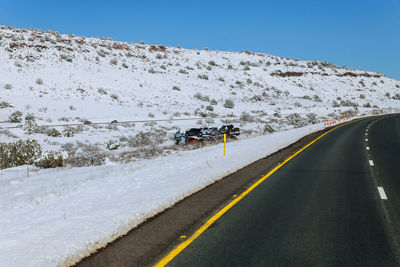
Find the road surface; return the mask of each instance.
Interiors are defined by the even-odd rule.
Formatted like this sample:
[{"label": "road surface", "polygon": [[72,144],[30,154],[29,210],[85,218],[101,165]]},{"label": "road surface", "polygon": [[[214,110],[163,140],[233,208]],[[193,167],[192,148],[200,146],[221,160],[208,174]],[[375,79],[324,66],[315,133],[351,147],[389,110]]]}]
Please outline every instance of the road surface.
[{"label": "road surface", "polygon": [[[390,115],[383,117],[368,118],[339,127],[321,138],[289,161],[231,208],[169,262],[168,266],[399,266],[400,215],[400,115]],[[164,255],[168,255],[174,249],[170,249]]]}]

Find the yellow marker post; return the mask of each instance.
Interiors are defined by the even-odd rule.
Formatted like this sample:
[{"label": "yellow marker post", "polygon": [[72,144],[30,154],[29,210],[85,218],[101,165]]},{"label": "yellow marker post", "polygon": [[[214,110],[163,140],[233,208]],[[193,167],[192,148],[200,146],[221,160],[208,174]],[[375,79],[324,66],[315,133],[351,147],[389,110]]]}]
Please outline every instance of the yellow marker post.
[{"label": "yellow marker post", "polygon": [[226,156],[226,134],[224,134],[224,156]]},{"label": "yellow marker post", "polygon": [[323,116],[323,121],[325,124],[325,116]]}]

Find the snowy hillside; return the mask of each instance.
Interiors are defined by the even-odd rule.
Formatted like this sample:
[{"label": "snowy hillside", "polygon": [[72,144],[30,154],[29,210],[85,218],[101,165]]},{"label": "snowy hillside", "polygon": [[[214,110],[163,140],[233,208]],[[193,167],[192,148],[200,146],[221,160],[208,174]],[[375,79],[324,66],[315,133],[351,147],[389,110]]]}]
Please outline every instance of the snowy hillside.
[{"label": "snowy hillside", "polygon": [[[179,128],[183,129],[200,125],[220,125],[226,122],[239,123],[244,133],[243,137],[273,130],[278,131],[322,121],[323,117],[331,118],[342,117],[344,113],[367,113],[400,108],[399,82],[377,73],[349,69],[324,62],[309,62],[249,52],[227,52],[203,50],[194,50],[158,45],[116,42],[107,38],[88,38],[62,34],[53,31],[25,30],[2,26],[0,30],[0,116],[1,125],[0,141],[5,142],[26,138],[37,139],[45,150],[64,150],[70,151],[74,150],[105,150],[111,160],[129,161],[138,157],[158,155],[172,146],[172,134]],[[72,127],[59,126],[51,127],[40,127],[30,134],[20,126],[29,112],[35,115],[37,125],[57,125],[76,124]],[[192,120],[111,124],[83,126],[82,121],[99,122],[149,120],[166,120],[184,118],[199,118]],[[118,150],[110,154],[105,147],[107,142],[119,144]],[[16,111],[22,112],[17,123],[10,123],[10,114]],[[145,151],[137,152],[139,146],[152,145],[151,153]],[[219,119],[226,116],[233,117],[229,120]],[[144,136],[150,136],[149,140],[142,140]],[[106,160],[104,154],[100,164]],[[70,130],[74,134],[64,134]]]}]

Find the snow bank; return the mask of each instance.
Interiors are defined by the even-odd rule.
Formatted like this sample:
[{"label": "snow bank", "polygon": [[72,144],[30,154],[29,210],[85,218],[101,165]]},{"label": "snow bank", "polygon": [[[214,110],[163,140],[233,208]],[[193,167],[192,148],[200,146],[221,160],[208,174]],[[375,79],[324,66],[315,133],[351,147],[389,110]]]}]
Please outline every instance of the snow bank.
[{"label": "snow bank", "polygon": [[191,151],[180,152],[169,156],[122,165],[112,165],[66,169],[31,170],[27,178],[26,166],[1,171],[0,181],[0,266],[42,266],[69,265],[74,263],[122,235],[150,217],[173,205],[178,201],[231,173],[296,141],[308,134],[323,129],[322,124],[227,143],[227,156],[223,157],[223,144],[203,148]]}]

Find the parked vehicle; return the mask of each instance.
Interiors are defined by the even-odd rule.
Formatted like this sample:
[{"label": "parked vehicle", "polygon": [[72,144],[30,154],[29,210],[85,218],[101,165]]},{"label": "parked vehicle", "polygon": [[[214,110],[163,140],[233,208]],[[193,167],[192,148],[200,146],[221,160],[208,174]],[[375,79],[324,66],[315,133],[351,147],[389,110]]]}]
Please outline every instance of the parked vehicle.
[{"label": "parked vehicle", "polygon": [[236,128],[232,125],[226,125],[222,126],[219,130],[219,133],[222,134],[227,134],[229,136],[239,136],[240,134],[240,129],[238,128]]},{"label": "parked vehicle", "polygon": [[216,127],[195,128],[191,128],[183,132],[179,131],[174,134],[174,140],[175,144],[182,144],[199,142],[204,141],[213,140],[219,138],[224,134],[226,134],[230,137],[235,137],[240,135],[240,129],[236,128],[232,125],[224,125],[219,129]]}]

